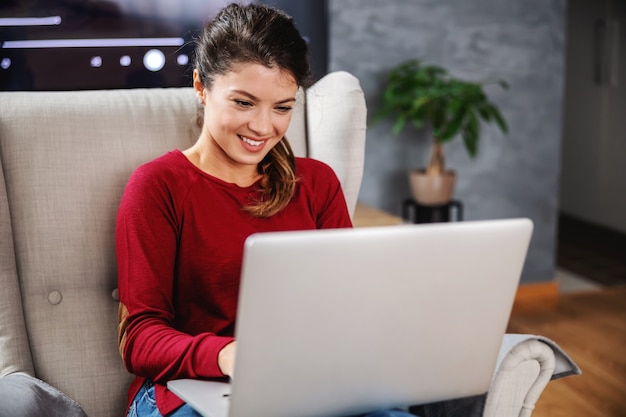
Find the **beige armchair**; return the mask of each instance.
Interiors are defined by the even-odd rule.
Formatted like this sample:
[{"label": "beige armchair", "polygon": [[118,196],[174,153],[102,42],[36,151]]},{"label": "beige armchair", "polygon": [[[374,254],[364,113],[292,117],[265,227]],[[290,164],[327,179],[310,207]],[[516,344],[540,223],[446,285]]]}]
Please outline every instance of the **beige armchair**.
[{"label": "beige armchair", "polygon": [[[131,172],[139,165],[173,148],[185,149],[195,141],[198,131],[194,121],[198,104],[191,88],[71,92],[0,92],[0,308],[0,417],[4,405],[15,404],[21,396],[39,395],[40,401],[46,399],[44,415],[83,415],[81,409],[92,417],[123,416],[130,376],[125,370],[117,349],[116,330],[118,301],[114,239],[115,216],[124,186]],[[354,212],[363,173],[366,120],[365,101],[357,79],[344,72],[336,72],[327,76],[306,92],[306,107],[301,99],[288,134],[297,154],[318,158],[330,164],[340,177],[350,211]],[[529,336],[507,336],[499,367],[484,407],[484,416],[527,416],[546,383],[552,378],[577,371],[576,367],[552,342]],[[31,381],[37,386],[29,391],[20,384]],[[29,415],[39,415],[34,408]]]}]

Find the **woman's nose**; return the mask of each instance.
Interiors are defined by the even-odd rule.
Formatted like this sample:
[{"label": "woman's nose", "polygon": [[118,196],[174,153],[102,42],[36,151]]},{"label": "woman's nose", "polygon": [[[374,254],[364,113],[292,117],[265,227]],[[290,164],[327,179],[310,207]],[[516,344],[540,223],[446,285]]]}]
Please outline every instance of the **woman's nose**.
[{"label": "woman's nose", "polygon": [[271,116],[268,112],[262,111],[257,112],[249,123],[249,127],[254,133],[260,137],[266,136],[270,134],[272,130],[272,120]]}]

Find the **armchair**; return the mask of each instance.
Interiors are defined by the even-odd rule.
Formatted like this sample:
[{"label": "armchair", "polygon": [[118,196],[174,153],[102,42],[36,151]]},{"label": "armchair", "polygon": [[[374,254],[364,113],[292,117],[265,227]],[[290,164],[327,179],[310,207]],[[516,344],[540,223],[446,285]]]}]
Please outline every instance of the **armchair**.
[{"label": "armchair", "polygon": [[[195,141],[199,130],[194,122],[198,104],[191,88],[64,92],[0,92],[0,333],[0,417],[4,417],[2,404],[14,404],[21,396],[38,395],[40,399],[49,398],[42,415],[82,416],[107,417],[123,415],[127,388],[132,378],[126,371],[118,353],[116,327],[118,302],[114,238],[115,215],[126,181],[137,166],[173,148],[185,149]],[[363,171],[366,117],[365,101],[357,80],[347,72],[330,73],[306,92],[306,104],[300,99],[288,135],[297,155],[306,155],[326,161],[340,177],[350,212],[354,213]],[[533,336],[509,336],[505,339],[498,369],[484,407],[484,416],[527,416],[547,381],[578,369],[552,342]],[[72,408],[63,414],[57,407]],[[27,415],[39,415],[37,409]]]}]

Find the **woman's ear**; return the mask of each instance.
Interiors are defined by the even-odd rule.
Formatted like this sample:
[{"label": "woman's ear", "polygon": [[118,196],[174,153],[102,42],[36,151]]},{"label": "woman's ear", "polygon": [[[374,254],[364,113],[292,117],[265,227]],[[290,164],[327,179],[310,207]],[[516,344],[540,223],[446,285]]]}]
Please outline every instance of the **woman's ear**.
[{"label": "woman's ear", "polygon": [[205,88],[203,84],[200,79],[199,73],[198,73],[197,69],[193,71],[193,87],[200,103],[203,105],[205,104]]}]

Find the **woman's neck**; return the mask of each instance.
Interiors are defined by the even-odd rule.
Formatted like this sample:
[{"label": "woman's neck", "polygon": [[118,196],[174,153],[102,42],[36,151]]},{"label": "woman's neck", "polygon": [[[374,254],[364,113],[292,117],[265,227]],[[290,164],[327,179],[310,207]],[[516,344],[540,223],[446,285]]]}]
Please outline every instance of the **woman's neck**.
[{"label": "woman's neck", "polygon": [[236,165],[226,159],[228,158],[221,158],[212,151],[204,147],[199,143],[196,144],[182,152],[192,164],[202,171],[225,182],[233,183],[240,187],[249,187],[260,179],[262,175],[258,173],[257,167],[252,165],[247,166],[243,165]]}]

